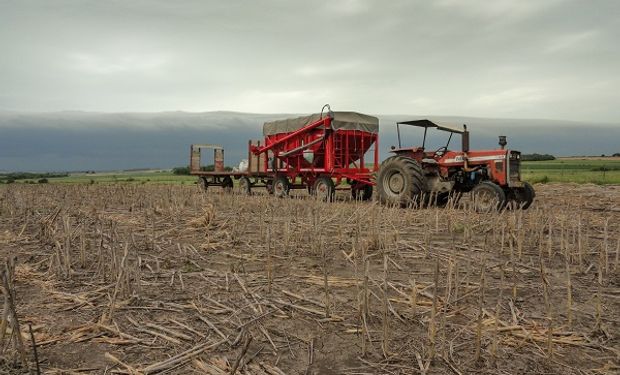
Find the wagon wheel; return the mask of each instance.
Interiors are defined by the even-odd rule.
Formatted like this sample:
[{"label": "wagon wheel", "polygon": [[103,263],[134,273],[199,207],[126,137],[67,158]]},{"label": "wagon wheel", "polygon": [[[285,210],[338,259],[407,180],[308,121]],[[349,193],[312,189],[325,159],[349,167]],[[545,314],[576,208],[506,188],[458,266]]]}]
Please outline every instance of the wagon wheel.
[{"label": "wagon wheel", "polygon": [[419,163],[411,158],[398,156],[386,159],[381,165],[377,179],[377,188],[380,202],[384,204],[397,205],[405,206],[412,202],[419,201],[420,197],[426,192],[426,183],[422,169]]},{"label": "wagon wheel", "polygon": [[198,184],[205,192],[209,189],[208,188],[209,184],[206,178],[204,177],[199,177]]},{"label": "wagon wheel", "polygon": [[472,205],[475,211],[480,212],[488,212],[500,210],[506,205],[507,200],[504,191],[495,183],[488,181],[484,181],[474,187],[471,192]]},{"label": "wagon wheel", "polygon": [[288,196],[290,188],[290,186],[288,180],[285,176],[277,176],[273,181],[273,185],[272,191],[273,189],[273,193],[276,197],[281,198]]},{"label": "wagon wheel", "polygon": [[371,199],[373,192],[373,186],[368,184],[354,183],[351,187],[352,198],[355,200],[361,200],[365,201]]},{"label": "wagon wheel", "polygon": [[523,187],[519,188],[514,188],[509,190],[509,197],[512,202],[514,202],[516,209],[528,209],[531,205],[535,197],[535,191],[531,184],[524,182]]},{"label": "wagon wheel", "polygon": [[238,187],[238,191],[240,194],[247,195],[251,195],[251,182],[249,178],[245,176],[241,176],[239,180]]},{"label": "wagon wheel", "polygon": [[319,177],[315,182],[313,187],[314,193],[319,200],[324,201],[333,201],[335,194],[335,187],[334,183],[332,179],[328,177]]},{"label": "wagon wheel", "polygon": [[234,186],[232,178],[229,176],[225,176],[222,182],[222,187],[226,193],[231,193],[233,189],[233,185]]}]

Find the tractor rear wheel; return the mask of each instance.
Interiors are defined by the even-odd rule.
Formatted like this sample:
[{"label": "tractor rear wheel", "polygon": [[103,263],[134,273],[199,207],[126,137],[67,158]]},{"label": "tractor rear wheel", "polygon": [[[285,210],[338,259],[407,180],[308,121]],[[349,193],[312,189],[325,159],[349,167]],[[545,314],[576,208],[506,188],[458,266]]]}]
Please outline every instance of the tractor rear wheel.
[{"label": "tractor rear wheel", "polygon": [[273,193],[276,197],[281,198],[288,196],[290,189],[289,181],[288,181],[287,177],[283,176],[277,176],[273,181]]},{"label": "tractor rear wheel", "polygon": [[419,201],[426,189],[426,184],[423,172],[419,163],[412,158],[404,157],[393,157],[385,160],[380,167],[377,179],[377,186],[380,202],[384,204],[404,206],[412,202]]},{"label": "tractor rear wheel", "polygon": [[249,178],[245,176],[241,176],[239,180],[238,186],[238,190],[240,194],[247,195],[251,195],[251,182]]},{"label": "tractor rear wheel", "polygon": [[328,177],[319,177],[315,182],[313,188],[313,192],[319,200],[324,201],[333,201],[335,194],[335,185],[332,179]]},{"label": "tractor rear wheel", "polygon": [[535,191],[531,184],[524,182],[522,188],[515,188],[511,189],[510,193],[512,199],[516,204],[516,208],[525,210],[530,207],[535,197]]},{"label": "tractor rear wheel", "polygon": [[475,211],[480,212],[490,212],[500,210],[506,205],[507,201],[505,192],[495,183],[488,181],[484,181],[474,187],[471,192],[472,205]]},{"label": "tractor rear wheel", "polygon": [[357,184],[353,184],[351,187],[351,191],[353,200],[360,200],[364,201],[372,199],[373,189],[372,185],[359,183]]}]

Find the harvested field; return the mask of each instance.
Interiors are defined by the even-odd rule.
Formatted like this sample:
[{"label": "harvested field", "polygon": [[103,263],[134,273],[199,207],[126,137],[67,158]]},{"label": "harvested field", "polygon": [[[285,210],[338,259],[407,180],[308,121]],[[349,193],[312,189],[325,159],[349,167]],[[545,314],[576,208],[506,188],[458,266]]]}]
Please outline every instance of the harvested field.
[{"label": "harvested field", "polygon": [[193,186],[129,185],[8,185],[0,188],[0,243],[5,311],[0,330],[1,349],[0,373],[23,373],[36,368],[32,341],[34,337],[39,365],[45,374],[113,373],[134,374],[170,373],[233,374],[461,374],[476,373],[499,374],[552,373],[575,374],[611,374],[620,371],[620,328],[620,186],[568,185],[536,185],[538,197],[531,210],[481,214],[462,208],[399,209],[341,199],[334,203],[317,202],[303,195],[279,200],[262,193],[251,197],[223,194],[218,188],[205,193]]}]

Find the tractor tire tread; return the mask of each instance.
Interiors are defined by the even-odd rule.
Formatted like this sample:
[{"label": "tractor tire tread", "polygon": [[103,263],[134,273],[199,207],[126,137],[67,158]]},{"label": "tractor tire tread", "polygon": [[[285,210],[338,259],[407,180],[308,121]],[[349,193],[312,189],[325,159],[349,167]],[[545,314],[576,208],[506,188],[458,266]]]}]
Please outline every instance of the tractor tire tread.
[{"label": "tractor tire tread", "polygon": [[[508,201],[507,196],[503,189],[495,183],[490,181],[483,181],[476,185],[471,191],[472,197],[480,190],[489,189],[493,191],[497,197],[498,201],[497,205],[493,210],[501,211],[506,205]],[[480,210],[483,211],[485,210]]]},{"label": "tractor tire tread", "polygon": [[[406,205],[411,201],[417,199],[416,197],[426,192],[426,187],[424,175],[420,164],[415,160],[409,157],[403,156],[394,156],[385,160],[382,164],[377,177],[377,184],[379,199],[381,203],[397,203],[396,199],[400,200],[400,205]],[[386,187],[383,186],[384,173],[394,167],[403,171],[403,176],[407,181],[405,185],[408,191],[402,193],[399,198],[387,196],[385,192]]]}]

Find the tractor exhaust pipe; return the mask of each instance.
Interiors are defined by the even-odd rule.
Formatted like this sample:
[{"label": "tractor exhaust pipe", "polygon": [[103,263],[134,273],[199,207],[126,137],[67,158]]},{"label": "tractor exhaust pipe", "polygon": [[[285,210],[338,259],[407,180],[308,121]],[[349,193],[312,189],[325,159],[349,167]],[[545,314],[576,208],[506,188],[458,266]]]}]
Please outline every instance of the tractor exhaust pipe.
[{"label": "tractor exhaust pipe", "polygon": [[506,145],[507,145],[507,137],[503,135],[500,135],[499,138],[499,144],[501,149],[504,150]]},{"label": "tractor exhaust pipe", "polygon": [[468,162],[468,154],[470,146],[469,135],[469,130],[468,132],[467,127],[464,123],[463,128],[463,133],[461,134],[462,138],[462,146],[463,158],[464,166],[463,168],[465,172],[469,172],[473,171],[477,169],[476,167],[472,168],[469,167]]},{"label": "tractor exhaust pipe", "polygon": [[463,133],[461,134],[462,146],[462,152],[465,153],[469,152],[470,145],[469,138],[469,130],[468,132],[467,127],[464,123],[463,128]]}]

